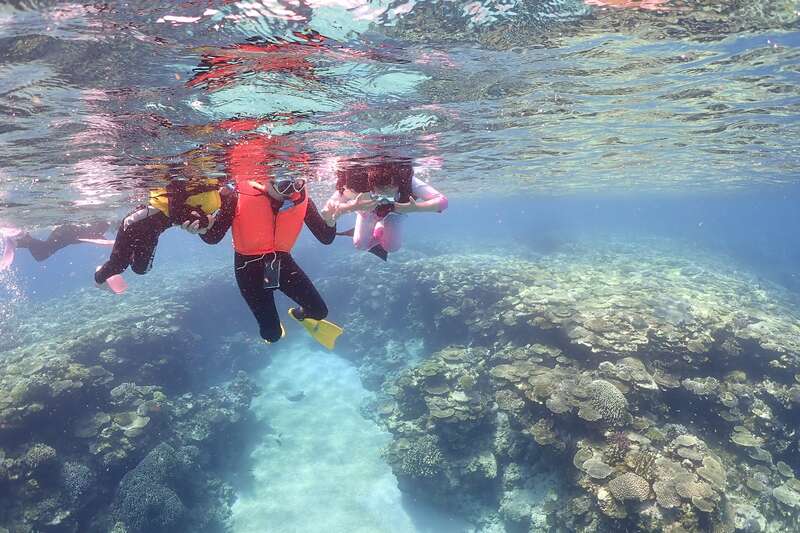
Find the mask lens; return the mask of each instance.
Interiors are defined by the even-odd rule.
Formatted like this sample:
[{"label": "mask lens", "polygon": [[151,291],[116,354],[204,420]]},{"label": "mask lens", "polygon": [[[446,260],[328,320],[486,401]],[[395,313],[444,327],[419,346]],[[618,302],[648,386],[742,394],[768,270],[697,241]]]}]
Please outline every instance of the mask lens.
[{"label": "mask lens", "polygon": [[306,180],[302,178],[295,178],[293,179],[282,179],[274,181],[274,186],[277,192],[284,195],[288,194],[293,191],[295,192],[299,192],[305,188]]},{"label": "mask lens", "polygon": [[287,179],[282,179],[274,181],[274,187],[277,192],[281,194],[287,194],[293,186],[293,180]]}]

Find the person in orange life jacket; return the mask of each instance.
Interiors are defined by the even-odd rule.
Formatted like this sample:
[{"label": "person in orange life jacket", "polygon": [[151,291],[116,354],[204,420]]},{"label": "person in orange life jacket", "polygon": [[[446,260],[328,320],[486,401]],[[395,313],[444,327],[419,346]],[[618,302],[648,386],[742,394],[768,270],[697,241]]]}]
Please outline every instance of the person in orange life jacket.
[{"label": "person in orange life jacket", "polygon": [[[236,280],[241,294],[257,321],[262,339],[269,343],[277,342],[285,333],[274,300],[274,290],[280,290],[300,306],[289,310],[291,317],[300,322],[322,344],[331,349],[341,329],[325,320],[329,309],[311,281],[290,255],[304,223],[322,244],[331,244],[336,236],[335,222],[331,226],[322,219],[314,202],[306,193],[304,178],[286,178],[262,177],[261,179],[237,180],[235,186],[221,188],[222,205],[213,226],[199,236],[207,243],[216,244],[224,237],[228,228],[232,228]],[[195,234],[200,226],[196,222],[184,227]],[[332,326],[338,333],[323,332],[318,326]]]}]

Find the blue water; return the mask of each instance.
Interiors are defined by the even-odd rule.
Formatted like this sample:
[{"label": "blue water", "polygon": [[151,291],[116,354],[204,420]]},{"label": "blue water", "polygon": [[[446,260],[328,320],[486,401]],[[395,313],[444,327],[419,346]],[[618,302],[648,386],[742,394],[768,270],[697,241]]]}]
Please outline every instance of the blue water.
[{"label": "blue water", "polygon": [[[275,300],[287,337],[266,346],[235,281],[231,235],[213,247],[177,227],[161,235],[151,271],[142,277],[126,270],[127,293],[117,296],[95,288],[93,274],[111,248],[73,243],[42,262],[20,247],[10,268],[0,271],[0,532],[207,533],[496,533],[580,531],[800,531],[800,524],[800,268],[800,3],[691,0],[484,0],[475,2],[346,0],[86,4],[21,0],[0,4],[0,237],[21,230],[43,240],[59,225],[106,221],[113,240],[119,221],[171,179],[238,178],[231,158],[247,139],[260,139],[268,148],[243,158],[269,173],[304,176],[310,198],[321,208],[333,192],[338,169],[365,158],[413,162],[415,173],[449,198],[448,210],[404,217],[402,248],[383,263],[342,236],[324,247],[305,230],[292,252],[345,332],[330,353],[285,314],[293,302],[279,293]],[[339,220],[337,230],[352,228],[354,216]]]}]

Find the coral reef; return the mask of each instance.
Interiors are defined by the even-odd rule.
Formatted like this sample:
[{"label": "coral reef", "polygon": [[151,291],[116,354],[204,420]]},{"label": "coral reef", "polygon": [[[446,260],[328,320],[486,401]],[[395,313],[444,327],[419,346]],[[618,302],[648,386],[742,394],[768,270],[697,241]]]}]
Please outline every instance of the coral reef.
[{"label": "coral reef", "polygon": [[[124,304],[109,310],[103,295],[83,293],[32,312],[27,324],[17,329],[21,344],[4,350],[0,363],[0,479],[0,530],[27,533],[37,531],[82,532],[223,531],[234,495],[227,470],[238,460],[250,423],[249,404],[257,389],[238,363],[236,350],[230,350],[211,363],[202,325],[195,322],[186,295],[187,286],[177,283],[165,286],[164,297],[155,301],[146,294],[131,294]],[[87,314],[70,313],[64,306],[82,308]]]},{"label": "coral reef", "polygon": [[[383,295],[380,309],[392,309],[394,314],[372,314],[372,332],[351,335],[355,361],[372,376],[383,375],[374,409],[394,438],[385,453],[405,491],[463,512],[477,523],[501,520],[509,531],[577,530],[582,531],[790,531],[800,528],[797,471],[800,461],[797,436],[800,359],[800,305],[791,296],[714,258],[650,242],[593,244],[538,258],[497,257],[483,253],[440,255],[394,263],[392,283],[412,288]],[[393,340],[422,336],[428,357],[380,366],[388,344],[375,337],[374,330],[393,331]],[[341,301],[350,301],[350,317],[367,316],[372,299],[359,279],[339,275]],[[550,505],[542,493],[537,501],[523,498],[533,479],[543,480],[563,505]],[[386,266],[367,267],[366,277],[380,279]]]},{"label": "coral reef", "polygon": [[129,533],[156,533],[172,531],[195,531],[224,530],[228,507],[220,507],[216,501],[221,500],[232,504],[232,491],[216,487],[204,472],[199,459],[200,450],[195,446],[187,446],[176,449],[165,443],[161,443],[150,451],[135,468],[125,474],[119,484],[110,510],[115,529],[123,529]]},{"label": "coral reef", "polygon": [[[367,409],[393,436],[384,453],[404,492],[456,511],[486,531],[668,531],[791,531],[800,529],[800,444],[796,430],[800,417],[800,304],[788,295],[714,258],[652,242],[578,246],[547,256],[517,257],[482,251],[431,255],[411,254],[388,265],[362,259],[355,269],[330,260],[331,277],[321,284],[328,300],[338,302],[348,333],[341,343],[375,397]],[[81,307],[99,311],[77,320],[62,309],[47,310],[19,329],[20,344],[5,348],[0,367],[0,455],[0,490],[11,496],[0,505],[0,528],[27,533],[44,530],[130,533],[175,530],[209,532],[223,529],[233,492],[221,474],[243,443],[254,386],[240,368],[253,369],[254,362],[239,360],[247,339],[231,333],[216,358],[208,358],[204,326],[177,289],[158,301],[136,297],[112,316],[101,312],[95,296],[86,295]],[[38,334],[44,322],[61,316],[72,334],[58,337]]]},{"label": "coral reef", "polygon": [[159,533],[177,529],[186,530],[189,513],[176,491],[182,492],[182,485],[192,484],[187,478],[193,477],[191,455],[182,450],[178,452],[168,445],[162,444],[155,448],[132,470],[125,474],[119,485],[112,509],[112,516],[121,523],[126,530],[132,533],[141,533],[148,532]]}]

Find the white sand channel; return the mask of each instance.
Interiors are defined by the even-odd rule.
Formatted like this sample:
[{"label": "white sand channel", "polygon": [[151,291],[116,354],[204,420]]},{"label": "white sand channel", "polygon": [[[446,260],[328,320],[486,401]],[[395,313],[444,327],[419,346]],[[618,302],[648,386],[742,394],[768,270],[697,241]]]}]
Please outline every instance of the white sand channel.
[{"label": "white sand channel", "polygon": [[287,346],[276,353],[272,363],[257,378],[264,390],[253,402],[253,410],[270,428],[252,454],[254,482],[251,489],[241,494],[234,507],[233,530],[237,533],[454,533],[465,531],[465,527],[436,513],[411,504],[402,498],[395,478],[379,453],[391,438],[375,424],[359,415],[359,407],[368,393],[363,389],[353,366],[334,354],[301,343]]}]

